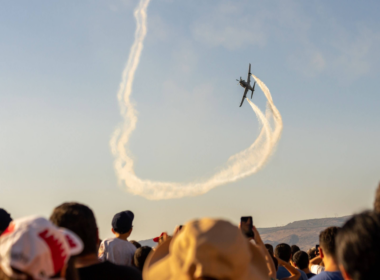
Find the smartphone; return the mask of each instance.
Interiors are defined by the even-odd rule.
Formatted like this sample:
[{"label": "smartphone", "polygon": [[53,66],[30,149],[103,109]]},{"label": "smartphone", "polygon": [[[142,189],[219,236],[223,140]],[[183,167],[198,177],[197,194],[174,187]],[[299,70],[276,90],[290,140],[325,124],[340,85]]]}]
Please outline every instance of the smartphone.
[{"label": "smartphone", "polygon": [[316,255],[319,255],[319,245],[318,243],[315,247],[316,251]]},{"label": "smartphone", "polygon": [[254,238],[254,233],[252,229],[253,225],[253,221],[251,216],[244,216],[242,217],[241,218],[241,229],[244,234],[249,238]]}]

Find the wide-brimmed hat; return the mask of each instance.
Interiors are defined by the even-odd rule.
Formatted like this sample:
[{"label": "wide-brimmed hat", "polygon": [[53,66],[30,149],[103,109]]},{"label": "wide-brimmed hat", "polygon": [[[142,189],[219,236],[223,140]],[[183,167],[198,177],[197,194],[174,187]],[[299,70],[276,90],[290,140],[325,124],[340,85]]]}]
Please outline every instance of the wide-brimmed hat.
[{"label": "wide-brimmed hat", "polygon": [[79,254],[83,249],[83,244],[80,238],[75,234],[69,230],[63,228],[59,228],[43,217],[28,217],[15,220],[11,222],[6,230],[0,235],[0,266],[4,273],[11,277],[16,278],[20,276],[14,269],[31,276],[37,280],[47,279],[55,275],[63,269],[71,256]]},{"label": "wide-brimmed hat", "polygon": [[256,246],[251,244],[238,228],[227,221],[206,218],[204,219],[192,221],[185,225],[183,230],[179,233],[171,240],[167,240],[160,245],[154,252],[150,254],[144,265],[143,276],[143,280],[189,280],[201,277],[208,277],[217,279],[252,280],[267,280],[269,273],[262,254]]}]

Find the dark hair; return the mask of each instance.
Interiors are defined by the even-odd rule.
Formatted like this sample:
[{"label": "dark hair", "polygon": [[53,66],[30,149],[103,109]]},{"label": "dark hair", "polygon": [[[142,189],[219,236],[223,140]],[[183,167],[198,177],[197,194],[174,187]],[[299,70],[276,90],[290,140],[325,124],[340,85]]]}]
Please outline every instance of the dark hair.
[{"label": "dark hair", "polygon": [[134,258],[134,265],[141,271],[143,270],[144,264],[149,254],[152,250],[152,248],[148,246],[142,246],[135,251]]},{"label": "dark hair", "polygon": [[303,251],[297,251],[293,256],[293,263],[301,270],[302,270],[308,267],[309,263],[309,257],[307,253]]},{"label": "dark hair", "polygon": [[[9,276],[6,274],[5,273],[1,268],[0,266],[0,280],[16,280],[19,278],[13,278]],[[22,271],[17,271],[18,274],[23,275],[24,279],[27,280],[33,280],[33,278],[32,277],[21,272]]]},{"label": "dark hair", "polygon": [[311,248],[307,251],[308,257],[309,255],[309,260],[310,260],[316,257],[317,255],[316,249],[317,248],[313,247]]},{"label": "dark hair", "polygon": [[72,231],[79,236],[82,240],[84,244],[84,250],[78,255],[80,256],[97,253],[98,229],[97,230],[96,220],[92,210],[85,205],[73,202],[68,203],[64,203],[55,208],[52,213],[50,217],[51,222],[56,225],[60,227],[66,228]]},{"label": "dark hair", "polygon": [[325,254],[330,256],[334,258],[335,260],[335,252],[336,244],[335,239],[339,229],[338,227],[329,227],[325,229],[325,230],[321,232],[319,236],[319,240],[320,246]]},{"label": "dark hair", "polygon": [[1,208],[0,209],[0,233],[4,231],[8,226],[12,220],[11,215],[5,210]]},{"label": "dark hair", "polygon": [[374,209],[375,212],[380,213],[380,182],[379,185],[377,189],[375,194]]},{"label": "dark hair", "polygon": [[278,260],[273,256],[275,255],[270,256],[272,257],[273,262],[275,266],[276,272],[278,269]]},{"label": "dark hair", "polygon": [[270,244],[265,244],[265,246],[271,256],[275,255],[274,254],[274,250],[272,245]]},{"label": "dark hair", "polygon": [[378,269],[377,265],[380,261],[380,214],[371,211],[367,211],[362,213],[355,215],[344,224],[337,236],[337,258],[339,262],[353,280],[372,279],[377,279],[378,275]]},{"label": "dark hair", "polygon": [[290,262],[289,261],[291,257],[291,248],[288,244],[284,243],[279,243],[275,248],[275,256],[286,262]]},{"label": "dark hair", "polygon": [[139,248],[141,248],[141,244],[138,242],[134,240],[128,241],[131,243],[138,249]]},{"label": "dark hair", "polygon": [[300,249],[297,245],[292,245],[291,248],[291,253],[293,257],[295,253],[301,250]]}]

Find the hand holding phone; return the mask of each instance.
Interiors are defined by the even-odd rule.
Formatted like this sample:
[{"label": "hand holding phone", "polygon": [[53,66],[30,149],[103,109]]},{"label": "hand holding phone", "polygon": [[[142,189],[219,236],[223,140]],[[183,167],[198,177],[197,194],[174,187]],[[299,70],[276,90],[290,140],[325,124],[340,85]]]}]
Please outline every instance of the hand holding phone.
[{"label": "hand holding phone", "polygon": [[253,221],[251,216],[244,216],[242,217],[241,218],[241,229],[244,234],[249,238],[254,238],[254,233],[252,229],[253,227]]}]

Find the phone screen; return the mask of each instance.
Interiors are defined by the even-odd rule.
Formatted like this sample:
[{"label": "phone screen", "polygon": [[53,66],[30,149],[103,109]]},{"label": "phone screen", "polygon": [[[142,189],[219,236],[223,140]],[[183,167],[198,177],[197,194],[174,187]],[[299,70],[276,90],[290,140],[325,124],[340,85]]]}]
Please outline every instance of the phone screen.
[{"label": "phone screen", "polygon": [[241,217],[241,229],[242,231],[247,237],[252,238],[254,237],[254,234],[252,229],[253,225],[253,221],[251,216],[243,216],[245,217]]}]

